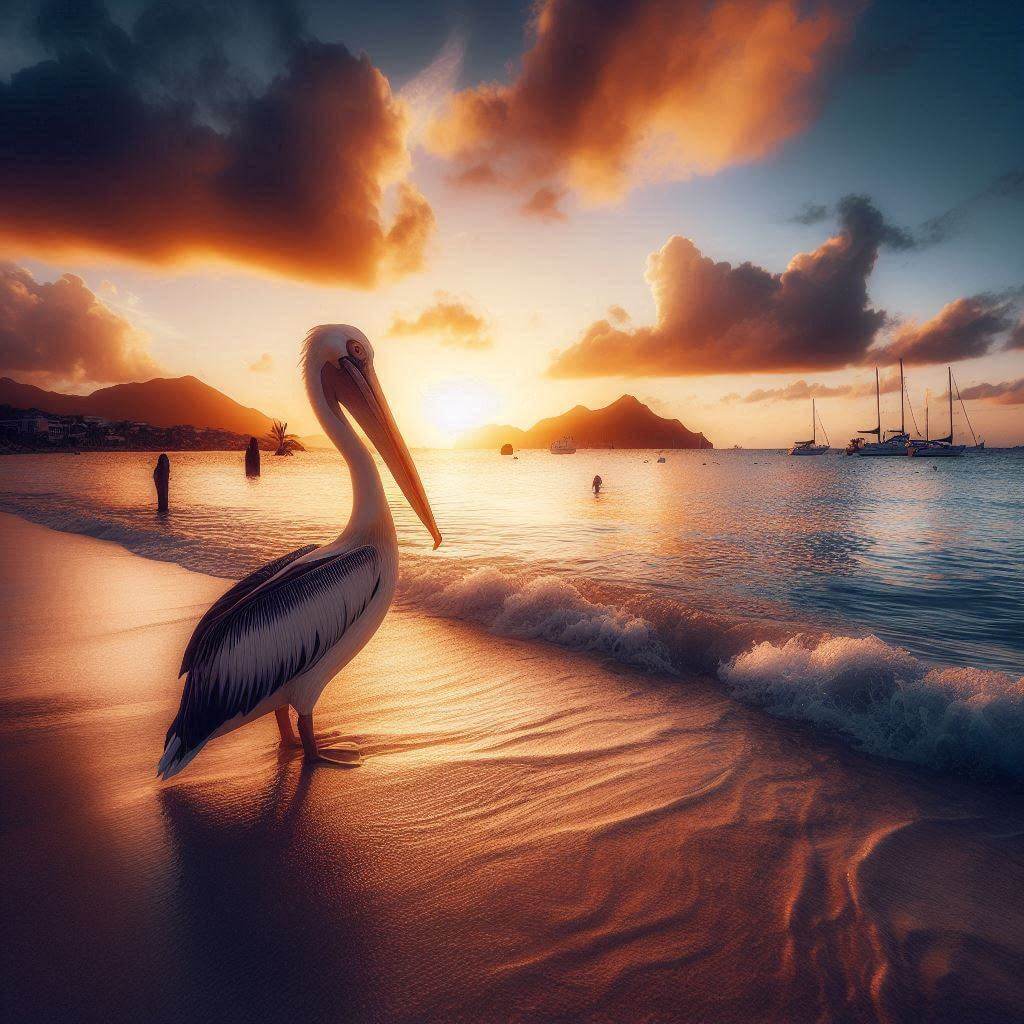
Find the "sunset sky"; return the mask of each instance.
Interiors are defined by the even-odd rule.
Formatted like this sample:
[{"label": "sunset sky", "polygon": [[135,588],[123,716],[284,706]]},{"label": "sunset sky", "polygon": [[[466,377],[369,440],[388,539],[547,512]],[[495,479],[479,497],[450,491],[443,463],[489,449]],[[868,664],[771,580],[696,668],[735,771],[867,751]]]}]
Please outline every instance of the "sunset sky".
[{"label": "sunset sky", "polygon": [[[87,391],[117,381],[192,374],[304,432],[317,429],[297,376],[298,345],[312,324],[352,322],[375,342],[379,374],[411,445],[449,445],[462,430],[490,421],[524,426],[580,403],[596,408],[628,392],[722,446],[782,446],[807,435],[812,393],[834,445],[873,423],[874,364],[887,376],[901,354],[919,421],[926,389],[933,391],[932,422],[942,422],[947,361],[966,396],[974,426],[991,444],[1024,443],[1024,16],[1009,2],[601,2],[366,4],[256,0],[215,4],[13,0],[0,16],[0,374],[59,390]],[[883,419],[898,420],[898,392],[883,394]]]}]

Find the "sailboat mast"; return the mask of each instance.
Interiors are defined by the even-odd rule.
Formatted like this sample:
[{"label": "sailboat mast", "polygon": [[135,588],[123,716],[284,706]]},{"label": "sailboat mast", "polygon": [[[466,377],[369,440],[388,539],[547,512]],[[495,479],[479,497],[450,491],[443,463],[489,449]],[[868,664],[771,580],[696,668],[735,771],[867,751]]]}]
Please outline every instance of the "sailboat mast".
[{"label": "sailboat mast", "polygon": [[951,366],[948,366],[948,383],[949,405],[949,420],[950,428],[949,433],[951,445],[953,442],[953,411],[952,388],[952,381]]},{"label": "sailboat mast", "polygon": [[899,358],[901,394],[901,434],[905,434],[905,418],[904,399],[905,395],[904,384],[904,376],[903,359]]},{"label": "sailboat mast", "polygon": [[816,421],[815,404],[815,400],[816,399],[812,398],[812,445],[816,443]]},{"label": "sailboat mast", "polygon": [[876,406],[877,422],[876,433],[879,443],[882,439],[880,420],[880,396],[879,373],[878,367],[876,365]]}]

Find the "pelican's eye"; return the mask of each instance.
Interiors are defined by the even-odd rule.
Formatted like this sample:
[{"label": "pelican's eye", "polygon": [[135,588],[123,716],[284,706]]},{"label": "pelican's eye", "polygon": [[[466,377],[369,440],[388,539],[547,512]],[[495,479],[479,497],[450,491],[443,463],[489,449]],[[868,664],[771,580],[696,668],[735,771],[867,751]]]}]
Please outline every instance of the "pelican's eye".
[{"label": "pelican's eye", "polygon": [[347,349],[349,356],[358,361],[363,361],[366,357],[366,349],[361,343],[353,339],[348,341],[347,345]]}]

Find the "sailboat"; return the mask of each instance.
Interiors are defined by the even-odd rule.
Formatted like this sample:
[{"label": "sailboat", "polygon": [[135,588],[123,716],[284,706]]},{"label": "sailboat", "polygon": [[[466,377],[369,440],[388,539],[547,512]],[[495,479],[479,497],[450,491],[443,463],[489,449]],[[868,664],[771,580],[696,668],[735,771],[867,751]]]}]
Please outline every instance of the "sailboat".
[{"label": "sailboat", "polygon": [[876,441],[870,442],[861,437],[851,439],[846,450],[847,455],[872,456],[904,456],[908,454],[909,435],[905,429],[905,405],[903,360],[900,358],[901,426],[899,430],[888,430],[883,434],[881,427],[879,370],[876,365],[876,403],[877,423],[875,428],[857,431],[860,434],[876,436]]},{"label": "sailboat", "polygon": [[966,445],[953,445],[953,381],[951,367],[948,367],[949,432],[947,437],[912,444],[909,448],[908,455],[919,457],[951,457],[962,456],[966,449]]},{"label": "sailboat", "polygon": [[820,455],[829,450],[830,444],[827,433],[822,423],[822,427],[826,442],[823,446],[816,443],[816,427],[818,423],[815,406],[815,401],[812,397],[812,438],[808,440],[795,442],[788,454],[794,456]]}]

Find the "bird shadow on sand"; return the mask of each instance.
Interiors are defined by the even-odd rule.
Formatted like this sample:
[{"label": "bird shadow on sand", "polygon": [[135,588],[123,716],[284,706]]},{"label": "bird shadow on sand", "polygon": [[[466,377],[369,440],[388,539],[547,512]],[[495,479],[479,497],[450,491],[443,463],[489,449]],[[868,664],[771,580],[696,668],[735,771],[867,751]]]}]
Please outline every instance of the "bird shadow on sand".
[{"label": "bird shadow on sand", "polygon": [[312,813],[310,797],[325,774],[338,778],[330,768],[310,771],[293,751],[282,750],[273,777],[260,793],[243,784],[229,787],[219,782],[165,788],[158,797],[178,875],[175,908],[177,967],[181,973],[182,1011],[191,1017],[222,1021],[283,1020],[358,1020],[367,1016],[366,928],[372,927],[351,901],[353,848],[345,842],[340,823],[323,820],[322,807]]}]

